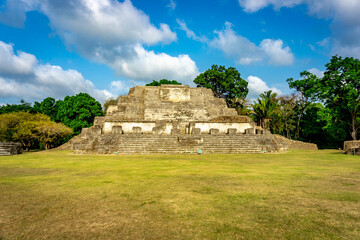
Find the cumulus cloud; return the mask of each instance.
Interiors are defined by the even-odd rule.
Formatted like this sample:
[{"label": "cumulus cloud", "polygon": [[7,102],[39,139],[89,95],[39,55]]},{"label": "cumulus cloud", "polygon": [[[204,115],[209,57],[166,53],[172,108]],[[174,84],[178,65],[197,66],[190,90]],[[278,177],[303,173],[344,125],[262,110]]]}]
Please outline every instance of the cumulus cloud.
[{"label": "cumulus cloud", "polygon": [[324,75],[324,71],[322,71],[316,68],[313,68],[306,70],[311,73],[316,75],[317,77],[322,78]]},{"label": "cumulus cloud", "polygon": [[[154,79],[163,73],[158,71],[165,71],[171,75],[166,77],[182,80],[196,76],[198,72],[195,62],[187,55],[171,56],[164,53],[156,53],[145,49],[144,46],[151,46],[157,44],[168,44],[177,40],[177,35],[170,28],[167,24],[163,23],[157,27],[152,24],[148,16],[143,12],[134,7],[130,0],[126,0],[122,2],[115,0],[80,0],[75,2],[70,0],[53,0],[49,1],[33,0],[7,0],[7,6],[15,1],[26,2],[27,8],[23,8],[23,11],[29,11],[30,7],[34,10],[40,11],[48,17],[52,28],[63,40],[68,48],[74,49],[83,56],[94,61],[107,64],[115,70],[119,75],[131,78],[137,78],[141,80],[150,79]],[[166,69],[158,67],[164,59],[177,63],[175,66],[166,65]],[[141,71],[146,68],[146,75],[135,71]],[[145,60],[141,59],[142,55],[149,58]],[[182,72],[178,71],[179,69],[186,70]],[[127,61],[129,66],[124,66]],[[141,68],[134,65],[143,66]],[[152,61],[148,61],[150,57]]]},{"label": "cumulus cloud", "polygon": [[281,40],[264,39],[260,44],[260,46],[269,57],[269,62],[270,64],[279,65],[288,65],[293,64],[294,60],[294,57],[289,47],[288,46],[284,47],[283,46],[283,41]]},{"label": "cumulus cloud", "polygon": [[161,79],[165,78],[174,79],[185,82],[191,82],[199,73],[194,61],[187,55],[180,55],[177,57],[173,57],[163,53],[161,54],[157,54],[152,51],[148,51],[144,49],[141,45],[138,45],[133,48],[135,53],[131,59],[125,60],[121,58],[116,58],[111,62],[107,63],[115,69],[116,69],[122,74],[128,76],[133,79],[146,79],[150,76],[154,79]]},{"label": "cumulus cloud", "polygon": [[236,33],[232,28],[232,24],[226,21],[224,30],[214,32],[218,35],[210,42],[210,46],[211,46],[220,50],[228,57],[234,58],[238,64],[245,64],[245,65],[263,61],[268,58],[269,63],[275,65],[291,65],[294,61],[294,57],[289,47],[283,47],[283,41],[279,39],[277,40],[268,39],[264,39],[259,46],[252,42],[246,38]]},{"label": "cumulus cloud", "polygon": [[0,41],[0,72],[5,75],[18,74],[31,74],[35,65],[37,64],[37,59],[32,55],[24,52],[18,51],[16,56],[13,50],[13,46]]},{"label": "cumulus cloud", "polygon": [[326,44],[331,43],[331,53],[346,56],[360,57],[360,42],[357,40],[360,39],[360,19],[359,15],[360,9],[360,1],[356,0],[350,0],[346,1],[342,0],[281,0],[238,0],[245,12],[252,13],[269,6],[273,6],[275,10],[284,7],[290,8],[302,4],[307,5],[309,14],[319,18],[332,19],[331,30],[331,37],[326,40]]},{"label": "cumulus cloud", "polygon": [[268,5],[272,5],[275,9],[279,9],[282,7],[294,7],[304,1],[302,0],[238,0],[240,5],[243,7],[245,12],[253,13],[268,6]]},{"label": "cumulus cloud", "polygon": [[110,91],[96,89],[94,85],[91,81],[85,79],[78,71],[70,69],[69,70],[65,70],[58,66],[47,64],[39,64],[35,56],[31,54],[19,51],[15,53],[12,45],[0,41],[0,98],[7,98],[13,97],[18,98],[23,98],[31,100],[40,100],[49,96],[59,99],[64,97],[67,95],[73,95],[82,92],[88,93],[101,102],[103,102],[108,98],[114,96]]},{"label": "cumulus cloud", "polygon": [[193,31],[188,28],[185,22],[185,21],[178,19],[176,20],[179,25],[181,30],[185,31],[187,37],[196,41],[203,42],[207,42],[207,38],[204,36],[197,36]]},{"label": "cumulus cloud", "polygon": [[252,101],[253,101],[258,98],[260,94],[266,91],[272,90],[272,91],[277,93],[277,94],[281,95],[282,93],[279,89],[272,87],[271,89],[267,84],[267,83],[258,77],[254,76],[250,76],[248,77],[247,77],[249,93],[248,94],[248,98]]}]

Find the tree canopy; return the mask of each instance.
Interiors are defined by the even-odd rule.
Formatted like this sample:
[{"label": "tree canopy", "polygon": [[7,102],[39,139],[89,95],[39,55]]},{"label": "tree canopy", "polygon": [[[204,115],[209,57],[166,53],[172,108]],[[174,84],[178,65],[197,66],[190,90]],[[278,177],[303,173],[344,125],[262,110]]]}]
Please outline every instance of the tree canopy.
[{"label": "tree canopy", "polygon": [[57,146],[57,141],[61,138],[65,137],[72,134],[73,130],[61,123],[57,123],[50,120],[50,117],[39,113],[19,112],[0,114],[0,141],[18,141],[22,143],[24,147],[28,150],[34,145],[41,143],[45,149],[49,149],[52,144]]},{"label": "tree canopy", "polygon": [[259,122],[259,125],[265,129],[269,129],[269,123],[272,118],[273,118],[276,111],[277,105],[278,107],[276,96],[277,98],[277,93],[273,93],[271,90],[260,94],[260,96],[255,103],[254,101],[253,108],[253,115],[255,119],[255,121]]},{"label": "tree canopy", "polygon": [[60,100],[56,102],[56,106],[58,110],[57,113],[56,121],[61,122],[67,126],[72,128],[75,134],[79,134],[82,128],[86,128],[92,126],[95,116],[103,116],[103,112],[102,109],[101,104],[88,94],[86,93],[80,93],[74,96],[69,96],[65,97],[63,101]]},{"label": "tree canopy", "polygon": [[350,133],[353,140],[357,140],[357,132],[360,122],[359,116],[360,106],[360,60],[348,57],[344,58],[337,56],[333,56],[331,60],[326,66],[326,70],[323,77],[317,86],[319,93],[319,98],[324,101],[326,107],[331,108],[339,120],[347,124]]},{"label": "tree canopy", "polygon": [[57,112],[58,110],[57,108],[55,99],[51,97],[48,97],[44,99],[40,103],[38,102],[34,102],[34,106],[33,107],[34,111],[45,114],[51,118],[51,120],[56,120],[57,116]]},{"label": "tree canopy", "polygon": [[241,78],[241,74],[233,67],[225,68],[225,66],[212,65],[211,69],[209,69],[199,75],[195,78],[194,83],[197,84],[197,87],[204,87],[212,89],[216,97],[224,98],[228,105],[233,108],[232,103],[236,102],[236,99],[245,99],[248,93],[248,82]]},{"label": "tree canopy", "polygon": [[332,115],[333,121],[337,121],[343,125],[343,128],[347,129],[353,140],[357,140],[357,133],[360,123],[359,112],[360,114],[360,60],[348,57],[344,58],[337,56],[333,56],[330,61],[330,62],[325,65],[326,70],[322,78],[317,77],[317,76],[306,71],[300,74],[302,79],[298,80],[288,79],[289,87],[296,89],[300,93],[302,98],[299,115],[299,121],[300,121],[302,114],[311,101],[317,100],[323,102],[326,108],[328,108]]},{"label": "tree canopy", "polygon": [[145,85],[146,86],[160,86],[162,84],[180,85],[182,85],[182,83],[175,81],[177,80],[172,80],[162,79],[159,81],[153,80],[152,82]]},{"label": "tree canopy", "polygon": [[20,104],[8,104],[1,106],[0,107],[0,114],[6,113],[17,112],[23,111],[32,112],[37,112],[31,107],[31,103],[26,102],[22,99],[20,102]]},{"label": "tree canopy", "polygon": [[317,91],[316,88],[319,81],[319,78],[314,74],[307,71],[304,71],[300,73],[300,75],[301,79],[297,80],[295,80],[292,78],[287,79],[290,88],[295,89],[297,93],[297,119],[295,139],[299,138],[300,134],[300,123],[304,113],[311,102],[316,100],[317,95]]}]

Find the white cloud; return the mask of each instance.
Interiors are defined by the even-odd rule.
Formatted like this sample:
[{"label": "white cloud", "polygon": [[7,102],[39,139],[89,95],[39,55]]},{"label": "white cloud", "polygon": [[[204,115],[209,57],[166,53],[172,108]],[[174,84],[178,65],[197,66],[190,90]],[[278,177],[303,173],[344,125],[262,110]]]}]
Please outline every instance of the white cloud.
[{"label": "white cloud", "polygon": [[260,44],[260,46],[265,52],[269,57],[269,63],[275,65],[289,65],[293,64],[294,60],[294,57],[289,47],[283,47],[283,41],[281,40],[264,39]]},{"label": "white cloud", "polygon": [[176,20],[179,25],[181,30],[185,31],[186,34],[188,38],[192,39],[196,41],[203,42],[207,42],[207,38],[205,36],[201,36],[201,37],[196,35],[193,31],[189,29],[184,21],[179,19],[176,19]]},{"label": "white cloud", "polygon": [[[119,75],[124,75],[137,80],[151,80],[153,79],[157,80],[165,78],[173,80],[178,80],[184,83],[190,83],[199,73],[195,63],[188,55],[181,55],[174,57],[164,53],[158,54],[152,51],[145,50],[143,46],[137,45],[130,51],[133,51],[131,58],[127,59],[114,55],[109,62],[107,58],[103,58],[103,61],[116,70]],[[99,57],[103,57],[99,55]]]},{"label": "white cloud", "polygon": [[32,73],[32,71],[37,62],[36,58],[33,55],[19,51],[18,50],[17,55],[15,55],[13,50],[13,46],[0,41],[0,72],[3,74],[20,74],[24,75]]},{"label": "white cloud", "polygon": [[282,7],[294,7],[302,4],[306,4],[308,8],[308,13],[319,18],[332,19],[332,23],[330,28],[331,32],[331,37],[324,39],[326,41],[319,43],[326,47],[331,44],[331,54],[338,54],[344,56],[350,56],[360,58],[360,42],[357,40],[360,39],[360,1],[356,0],[316,0],[318,1],[311,0],[238,0],[241,7],[243,7],[244,11],[251,13],[272,5],[275,9],[279,9]]},{"label": "white cloud", "polygon": [[261,61],[264,57],[263,54],[257,46],[246,38],[236,33],[231,27],[231,23],[225,22],[225,28],[221,31],[215,31],[217,37],[210,42],[210,46],[220,49],[227,57],[231,57],[235,58],[236,62],[240,64],[249,64]]},{"label": "white cloud", "polygon": [[238,0],[240,5],[243,7],[245,12],[247,12],[252,13],[260,10],[268,6],[268,5],[272,5],[275,9],[279,9],[282,7],[292,7],[301,3],[304,0]]},{"label": "white cloud", "polygon": [[283,47],[283,41],[279,39],[277,40],[265,39],[261,42],[260,46],[258,46],[246,38],[236,33],[232,28],[232,24],[226,21],[224,30],[214,32],[218,35],[210,42],[210,46],[219,49],[228,57],[234,58],[238,64],[245,64],[245,65],[263,61],[268,59],[270,64],[277,65],[291,65],[294,61],[294,57],[289,47]]},{"label": "white cloud", "polygon": [[19,51],[16,55],[13,50],[13,46],[0,41],[0,65],[6,67],[0,67],[0,98],[9,98],[13,97],[18,98],[23,98],[31,100],[42,100],[42,99],[50,96],[59,99],[64,97],[67,95],[73,95],[82,92],[88,93],[101,102],[114,95],[108,91],[96,89],[94,85],[91,81],[85,79],[78,71],[70,69],[69,70],[65,70],[58,66],[47,64],[39,64],[35,56],[34,55]]},{"label": "white cloud", "polygon": [[313,68],[306,70],[311,73],[316,75],[318,77],[322,78],[324,75],[324,71],[322,71],[316,68]]},{"label": "white cloud", "polygon": [[[170,56],[164,53],[156,53],[152,51],[145,50],[143,45],[150,46],[157,44],[168,44],[177,40],[177,36],[175,32],[171,31],[169,26],[163,23],[158,27],[154,26],[150,21],[149,17],[143,12],[134,7],[130,0],[125,0],[121,3],[116,0],[79,0],[75,2],[71,0],[54,0],[50,1],[32,0],[8,0],[7,5],[15,1],[31,2],[25,6],[32,6],[32,10],[37,10],[42,12],[49,18],[51,27],[64,41],[68,48],[73,48],[85,57],[94,61],[107,64],[115,70],[117,74],[130,78],[138,78],[136,80],[155,79],[159,76],[181,80],[190,77],[196,76],[198,72],[195,62],[191,60],[188,55],[180,55],[176,57]],[[158,66],[165,60],[169,60],[176,65],[165,64],[163,68]],[[24,8],[23,11],[29,11],[29,8]],[[146,74],[140,73],[145,69]],[[177,72],[180,68],[184,72]],[[145,60],[140,57],[148,57]],[[170,75],[163,75],[167,73]]]},{"label": "white cloud", "polygon": [[174,0],[170,0],[168,5],[165,7],[167,7],[172,10],[175,10],[176,6],[176,4]]},{"label": "white cloud", "polygon": [[258,77],[254,76],[249,76],[247,77],[249,93],[248,94],[248,98],[252,101],[253,101],[258,98],[260,94],[266,91],[273,90],[271,91],[278,93],[276,94],[281,95],[282,93],[279,89],[272,87],[274,88],[270,88],[265,81],[264,81]]},{"label": "white cloud", "polygon": [[65,0],[60,1],[40,1],[40,7],[43,13],[49,17],[50,23],[53,27],[65,40],[68,44],[72,44],[81,49],[80,43],[85,43],[92,46],[116,46],[120,44],[127,44],[135,42],[149,44],[155,44],[161,42],[166,44],[176,40],[176,33],[172,32],[167,24],[160,24],[160,28],[156,28],[150,21],[149,17],[144,13],[133,6],[130,0],[126,0],[122,3],[114,0],[77,0],[75,5],[73,1]]},{"label": "white cloud", "polygon": [[[110,92],[114,94],[116,97],[122,95],[127,95],[130,89],[131,88],[136,86],[139,85],[139,82],[132,80],[118,80],[120,81],[115,81],[111,82],[110,87]],[[143,86],[143,83],[142,84]]]}]

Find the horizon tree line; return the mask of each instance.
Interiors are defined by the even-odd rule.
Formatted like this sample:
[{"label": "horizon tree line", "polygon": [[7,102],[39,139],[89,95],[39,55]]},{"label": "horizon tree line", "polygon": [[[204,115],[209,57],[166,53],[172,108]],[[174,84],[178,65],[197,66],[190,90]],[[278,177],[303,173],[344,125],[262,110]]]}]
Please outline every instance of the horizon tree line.
[{"label": "horizon tree line", "polygon": [[[321,148],[336,148],[341,147],[344,140],[357,139],[360,121],[359,111],[360,103],[360,60],[347,57],[333,56],[325,66],[326,70],[323,77],[319,77],[307,71],[300,72],[300,79],[295,80],[291,78],[287,79],[288,87],[294,90],[294,94],[278,96],[276,92],[268,91],[263,93],[252,103],[246,98],[248,93],[248,82],[241,78],[241,74],[235,68],[215,65],[197,76],[193,82],[199,87],[205,87],[213,90],[215,97],[224,98],[228,106],[236,109],[239,114],[249,116],[260,126],[275,134],[279,134],[289,138],[316,143]],[[82,128],[92,126],[94,117],[103,115],[109,105],[116,104],[115,98],[106,100],[102,109],[101,104],[88,94],[80,93],[75,96],[67,96],[62,101],[49,97],[40,102],[36,102],[32,105],[22,100],[20,104],[9,104],[0,107],[0,114],[15,112],[41,113],[49,116],[51,121],[63,124],[73,130],[73,134],[58,141],[59,144],[65,142],[73,136],[80,133]],[[162,79],[158,81],[154,80],[145,86],[159,86],[163,84],[172,84],[181,85],[179,81]],[[5,139],[0,136],[0,141]]]}]

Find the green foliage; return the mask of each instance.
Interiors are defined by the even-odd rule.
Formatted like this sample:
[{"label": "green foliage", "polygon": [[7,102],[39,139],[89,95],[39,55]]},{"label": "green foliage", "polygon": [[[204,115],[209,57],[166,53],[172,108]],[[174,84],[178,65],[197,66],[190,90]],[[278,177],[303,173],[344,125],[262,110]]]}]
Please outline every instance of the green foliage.
[{"label": "green foliage", "polygon": [[45,149],[49,149],[51,145],[57,143],[58,140],[67,136],[71,135],[74,131],[70,128],[61,123],[57,123],[50,121],[44,121],[36,127],[37,135],[38,139],[45,148]]},{"label": "green foliage", "polygon": [[290,96],[282,96],[277,99],[278,102],[278,106],[276,107],[274,115],[273,120],[270,125],[273,132],[276,133],[283,135],[290,139],[291,139],[293,134],[292,134],[296,127],[296,118],[297,120],[296,112],[296,108],[298,103],[297,98],[294,94]]},{"label": "green foliage", "polygon": [[343,142],[350,137],[348,132],[346,130],[346,126],[342,123],[336,120],[333,113],[331,109],[325,107],[320,103],[311,103],[306,110],[303,117],[301,121],[301,132],[299,139],[303,141],[310,142],[317,144],[319,148],[339,148],[343,146]]},{"label": "green foliage", "polygon": [[326,71],[323,78],[319,82],[317,89],[319,93],[319,98],[324,101],[326,107],[330,108],[338,120],[346,123],[353,139],[356,140],[360,121],[359,117],[360,105],[360,60],[348,57],[344,58],[337,56],[333,56],[330,63],[326,64]]},{"label": "green foliage", "polygon": [[28,150],[33,146],[40,142],[48,149],[51,143],[56,145],[58,139],[72,134],[72,129],[69,128],[60,123],[57,123],[50,121],[50,117],[43,114],[38,113],[34,114],[27,112],[13,112],[15,113],[0,114],[0,141],[20,141],[27,150]]},{"label": "green foliage", "polygon": [[229,107],[237,107],[233,105],[231,105],[239,99],[245,99],[248,93],[248,83],[243,79],[241,77],[240,73],[236,69],[232,67],[226,68],[223,66],[212,65],[211,69],[209,69],[197,76],[194,81],[197,85],[197,87],[204,87],[212,89],[216,97],[224,98],[227,103]]},{"label": "green foliage", "polygon": [[301,80],[295,80],[292,78],[287,79],[290,88],[295,89],[297,92],[298,99],[297,104],[297,121],[296,128],[295,139],[299,138],[300,134],[300,123],[304,113],[311,102],[316,100],[317,92],[316,88],[319,81],[319,79],[316,75],[311,73],[307,71],[304,71],[300,73]]},{"label": "green foliage", "polygon": [[[360,118],[359,114],[360,108],[360,60],[348,57],[344,58],[337,56],[333,56],[328,64],[326,64],[326,71],[321,79],[315,75],[305,71],[300,74],[301,80],[288,79],[289,87],[297,91],[299,98],[299,102],[297,108],[297,132],[295,137],[306,141],[315,142],[321,147],[341,147],[344,140],[351,139],[356,140],[358,131],[360,124]],[[315,101],[321,101],[325,106],[311,105]],[[311,106],[311,110],[307,108]],[[302,117],[306,118],[303,121]]]},{"label": "green foliage", "polygon": [[172,80],[162,79],[159,81],[153,80],[152,82],[145,85],[146,86],[159,86],[163,84],[179,85],[182,85],[182,83],[175,81],[177,80]]},{"label": "green foliage", "polygon": [[75,134],[79,134],[82,128],[86,128],[92,126],[95,116],[103,116],[103,112],[101,106],[102,105],[87,93],[80,93],[75,96],[69,96],[65,97],[63,101],[60,100],[56,102],[56,106],[58,110],[57,114],[56,121],[61,122],[67,126],[72,128]]},{"label": "green foliage", "polygon": [[239,98],[237,99],[230,99],[230,104],[228,105],[234,108],[235,108],[239,115],[250,115],[251,112],[250,107],[251,105],[248,99]]},{"label": "green foliage", "polygon": [[37,111],[32,108],[30,103],[26,102],[23,100],[22,99],[20,104],[7,104],[3,106],[0,106],[0,114],[6,113],[17,112],[23,111],[30,112],[35,112]]},{"label": "green foliage", "polygon": [[42,113],[50,117],[52,121],[53,120],[56,120],[57,114],[58,108],[57,110],[56,102],[54,98],[49,97],[44,99],[43,100],[41,103],[35,102],[33,108],[36,112]]},{"label": "green foliage", "polygon": [[253,116],[255,121],[258,122],[261,127],[265,129],[269,129],[270,126],[269,123],[273,117],[274,118],[276,113],[276,109],[278,105],[276,97],[277,97],[277,93],[272,93],[272,91],[271,90],[260,94],[260,96],[255,103],[254,101],[253,108]]}]

